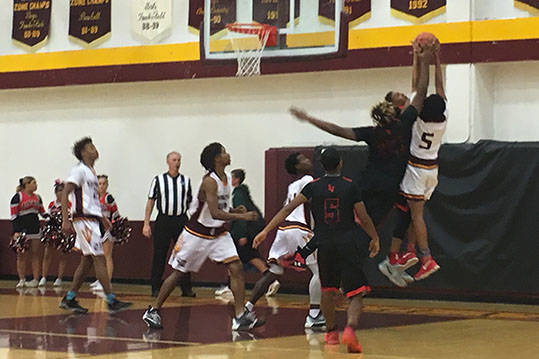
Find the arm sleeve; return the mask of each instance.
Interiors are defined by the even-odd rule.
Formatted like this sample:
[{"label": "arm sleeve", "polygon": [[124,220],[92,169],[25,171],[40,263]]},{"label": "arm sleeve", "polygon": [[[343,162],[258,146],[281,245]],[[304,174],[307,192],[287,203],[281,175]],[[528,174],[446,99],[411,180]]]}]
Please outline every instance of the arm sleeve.
[{"label": "arm sleeve", "polygon": [[119,211],[117,205],[113,196],[109,194],[108,193],[106,200],[107,204],[110,206],[111,216],[112,219],[116,219],[116,218],[120,217]]},{"label": "arm sleeve", "polygon": [[20,232],[21,228],[20,227],[20,223],[18,214],[19,212],[20,194],[16,193],[12,198],[10,203],[11,219],[13,229],[13,233]]},{"label": "arm sleeve", "polygon": [[297,251],[300,255],[301,257],[305,259],[315,251],[318,247],[318,238],[315,234],[308,243],[302,248]]},{"label": "arm sleeve", "polygon": [[187,187],[186,203],[186,207],[189,208],[193,199],[192,192],[192,190],[191,181],[189,177],[187,177],[187,183],[188,189]]},{"label": "arm sleeve", "polygon": [[152,199],[155,200],[158,198],[159,192],[159,187],[158,180],[157,176],[155,176],[152,181],[150,187],[150,189],[148,195],[148,199]]},{"label": "arm sleeve", "polygon": [[364,126],[366,127],[361,127],[353,128],[354,133],[356,138],[355,140],[358,142],[362,141],[368,143],[372,142],[371,141],[373,131],[373,127],[371,126]]},{"label": "arm sleeve", "polygon": [[311,183],[308,184],[304,186],[301,192],[308,200],[311,200],[313,195],[313,187]]}]

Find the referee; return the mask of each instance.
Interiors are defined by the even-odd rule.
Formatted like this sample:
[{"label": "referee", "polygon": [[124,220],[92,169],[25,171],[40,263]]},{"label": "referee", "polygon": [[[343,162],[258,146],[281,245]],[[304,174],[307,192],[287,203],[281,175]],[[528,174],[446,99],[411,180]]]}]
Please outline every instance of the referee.
[{"label": "referee", "polygon": [[[191,183],[189,177],[179,173],[181,162],[181,154],[174,151],[167,154],[166,161],[169,168],[168,172],[155,176],[152,181],[149,192],[146,206],[144,223],[142,232],[149,240],[153,234],[150,225],[150,218],[156,202],[158,213],[155,223],[155,232],[153,238],[153,258],[151,276],[152,296],[156,297],[160,290],[166,257],[171,243],[175,244],[187,221],[187,212],[192,199]],[[180,285],[182,296],[192,297],[196,295],[192,290],[190,273],[188,274]]]}]

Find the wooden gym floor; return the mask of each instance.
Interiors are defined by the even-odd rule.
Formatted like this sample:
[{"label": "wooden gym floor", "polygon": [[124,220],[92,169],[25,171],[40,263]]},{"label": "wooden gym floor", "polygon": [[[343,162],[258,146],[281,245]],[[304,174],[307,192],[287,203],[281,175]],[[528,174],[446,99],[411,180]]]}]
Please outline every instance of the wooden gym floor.
[{"label": "wooden gym floor", "polygon": [[[87,358],[136,359],[165,358],[214,359],[254,359],[277,358],[303,359],[360,357],[374,359],[434,358],[439,359],[490,358],[539,358],[539,306],[431,301],[367,299],[358,336],[364,350],[364,354],[347,354],[344,346],[324,346],[322,333],[306,332],[303,327],[308,300],[307,296],[279,294],[273,298],[261,300],[256,310],[259,316],[267,318],[266,325],[250,333],[235,334],[231,332],[231,311],[225,300],[213,298],[213,288],[196,288],[197,298],[180,298],[176,290],[169,299],[162,311],[164,330],[149,330],[141,319],[143,311],[151,301],[148,286],[114,284],[115,293],[122,299],[135,302],[130,310],[113,315],[107,314],[104,300],[86,290],[79,294],[80,305],[90,308],[88,315],[74,315],[59,308],[58,304],[66,289],[29,289],[15,290],[15,281],[0,281],[0,358],[34,359]],[[341,310],[338,317],[342,329],[345,316]]]}]

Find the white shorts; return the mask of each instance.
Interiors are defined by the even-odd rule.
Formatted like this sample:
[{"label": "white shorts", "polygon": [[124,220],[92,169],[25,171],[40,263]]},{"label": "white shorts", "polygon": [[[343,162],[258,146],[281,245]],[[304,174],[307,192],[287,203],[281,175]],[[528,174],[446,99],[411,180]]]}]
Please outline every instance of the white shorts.
[{"label": "white shorts", "polygon": [[408,199],[423,200],[429,200],[438,183],[438,168],[429,169],[425,169],[407,164],[406,171],[400,186],[401,194]]},{"label": "white shorts", "polygon": [[76,235],[75,248],[79,249],[85,257],[89,255],[94,256],[104,255],[102,244],[103,244],[103,240],[98,220],[82,218],[78,218],[73,221],[73,225]]},{"label": "white shorts", "polygon": [[[313,233],[300,228],[288,228],[290,229],[278,230],[274,241],[271,246],[268,257],[268,261],[277,260],[281,257],[287,254],[291,254],[295,253],[298,247],[304,247],[312,237]],[[306,260],[306,265],[316,264],[317,262],[315,255],[313,252]]]},{"label": "white shorts", "polygon": [[223,233],[222,235],[214,239],[205,239],[194,235],[184,230],[183,230],[179,237],[173,250],[168,263],[176,270],[183,272],[198,272],[205,261],[207,259],[220,263],[229,263],[239,259],[233,240],[228,232]]}]

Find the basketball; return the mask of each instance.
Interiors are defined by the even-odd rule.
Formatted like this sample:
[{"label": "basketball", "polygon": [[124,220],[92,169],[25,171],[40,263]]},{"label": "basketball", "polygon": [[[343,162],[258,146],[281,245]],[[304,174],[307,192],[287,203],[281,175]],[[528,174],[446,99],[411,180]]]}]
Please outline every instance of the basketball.
[{"label": "basketball", "polygon": [[438,43],[439,41],[434,34],[427,32],[422,32],[415,38],[414,42],[418,43],[421,46],[423,46],[430,43]]}]

